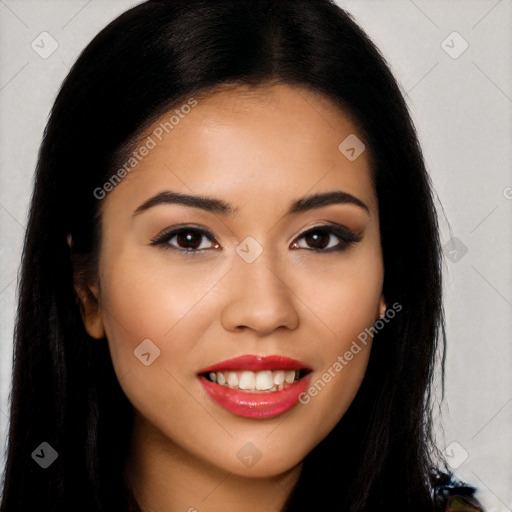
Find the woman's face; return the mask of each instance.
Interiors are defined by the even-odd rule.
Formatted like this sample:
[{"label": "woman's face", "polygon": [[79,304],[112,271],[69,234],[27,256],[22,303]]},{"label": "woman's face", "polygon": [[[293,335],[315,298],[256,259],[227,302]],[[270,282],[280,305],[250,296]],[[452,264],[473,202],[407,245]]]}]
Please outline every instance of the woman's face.
[{"label": "woman's face", "polygon": [[[138,450],[148,443],[159,446],[160,457],[180,454],[239,475],[262,476],[276,475],[296,466],[331,431],[352,402],[365,373],[372,338],[355,353],[353,342],[384,313],[383,274],[377,199],[370,177],[368,156],[355,136],[361,137],[348,117],[321,96],[302,88],[276,85],[263,88],[226,88],[177,107],[154,124],[139,144],[141,160],[102,201],[102,238],[99,262],[99,286],[91,287],[99,302],[99,310],[89,309],[84,318],[88,332],[97,339],[106,336],[117,377],[134,410]],[[310,370],[308,374],[292,385],[296,369]],[[295,363],[277,358],[257,362],[256,356],[291,358]],[[208,377],[200,375],[205,369],[219,365]],[[253,356],[230,364],[222,362],[242,356]],[[246,388],[237,391],[223,383],[224,378],[234,387]]]}]

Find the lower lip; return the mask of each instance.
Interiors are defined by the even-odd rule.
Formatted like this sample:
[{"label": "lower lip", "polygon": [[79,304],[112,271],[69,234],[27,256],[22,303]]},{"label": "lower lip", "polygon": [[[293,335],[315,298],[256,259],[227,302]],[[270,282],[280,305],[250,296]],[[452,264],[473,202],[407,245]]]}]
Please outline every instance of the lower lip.
[{"label": "lower lip", "polygon": [[308,374],[299,380],[294,382],[285,389],[280,391],[259,393],[236,390],[215,383],[210,381],[203,376],[199,377],[200,382],[207,393],[212,400],[232,413],[241,416],[251,418],[270,418],[279,415],[292,408],[297,403],[300,396],[307,388],[311,379],[310,374]]}]

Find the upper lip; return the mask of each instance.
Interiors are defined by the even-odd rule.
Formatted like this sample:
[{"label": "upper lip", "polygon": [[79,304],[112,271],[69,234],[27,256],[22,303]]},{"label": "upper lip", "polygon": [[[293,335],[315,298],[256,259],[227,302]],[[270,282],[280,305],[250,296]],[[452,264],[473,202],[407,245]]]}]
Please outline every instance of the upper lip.
[{"label": "upper lip", "polygon": [[302,370],[300,369],[312,370],[308,366],[301,362],[284,356],[277,356],[275,355],[269,356],[244,355],[235,358],[223,361],[200,371],[199,374],[211,372],[234,370],[247,370],[251,371],[270,370]]}]

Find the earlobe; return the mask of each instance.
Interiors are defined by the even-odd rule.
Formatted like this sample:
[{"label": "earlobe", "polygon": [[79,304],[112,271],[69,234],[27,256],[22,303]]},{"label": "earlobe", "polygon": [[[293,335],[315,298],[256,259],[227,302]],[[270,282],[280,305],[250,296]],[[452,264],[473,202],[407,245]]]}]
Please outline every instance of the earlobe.
[{"label": "earlobe", "polygon": [[100,315],[98,315],[93,318],[89,316],[85,319],[82,317],[84,321],[84,325],[86,330],[90,336],[96,339],[100,340],[105,338],[105,332],[103,326],[102,320]]},{"label": "earlobe", "polygon": [[384,296],[382,294],[379,301],[379,312],[377,320],[382,318],[386,315],[385,314],[387,307]]}]

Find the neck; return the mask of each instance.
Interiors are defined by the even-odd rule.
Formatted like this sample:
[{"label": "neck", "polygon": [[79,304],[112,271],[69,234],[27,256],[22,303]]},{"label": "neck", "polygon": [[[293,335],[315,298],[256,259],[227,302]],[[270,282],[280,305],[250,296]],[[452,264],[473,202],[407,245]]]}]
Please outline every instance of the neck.
[{"label": "neck", "polygon": [[238,511],[253,512],[277,512],[281,510],[299,478],[302,464],[294,467],[284,473],[267,477],[250,477],[234,474],[192,454],[177,445],[155,429],[141,428],[143,420],[135,413],[134,422],[125,470],[126,480],[142,512],[220,512]]}]

